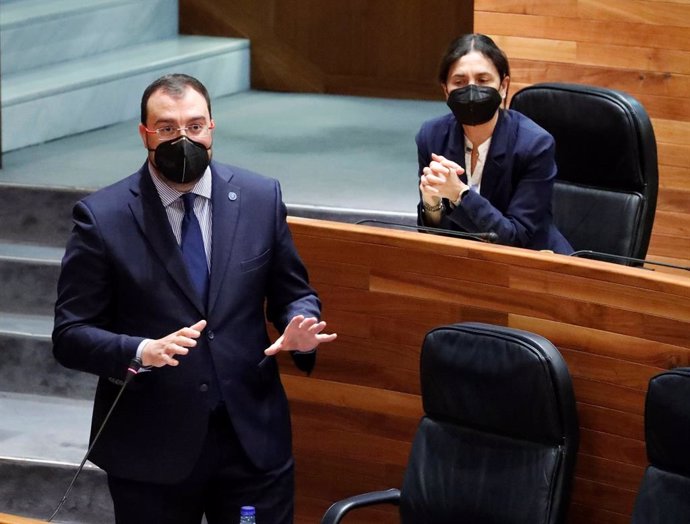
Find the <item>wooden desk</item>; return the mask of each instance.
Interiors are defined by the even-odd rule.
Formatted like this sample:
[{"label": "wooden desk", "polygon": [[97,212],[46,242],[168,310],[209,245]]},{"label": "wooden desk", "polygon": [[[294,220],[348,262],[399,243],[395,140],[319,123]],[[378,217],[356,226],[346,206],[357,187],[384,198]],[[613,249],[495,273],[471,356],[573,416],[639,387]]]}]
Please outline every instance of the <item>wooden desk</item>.
[{"label": "wooden desk", "polygon": [[[283,380],[291,400],[297,468],[297,523],[316,523],[332,501],[361,492],[400,486],[413,434],[422,412],[419,394],[419,353],[424,333],[438,325],[463,321],[482,321],[528,330],[549,338],[563,353],[573,377],[581,428],[581,442],[570,516],[571,524],[595,522],[628,524],[639,483],[647,462],[644,441],[644,400],[649,378],[664,369],[690,365],[690,278],[600,262],[417,233],[296,218],[288,219],[296,244],[324,304],[324,318],[339,337],[335,342],[319,351],[316,369],[311,377],[300,376],[286,359],[282,363]],[[348,522],[377,523],[395,522],[396,510],[367,510],[349,516]]]},{"label": "wooden desk", "polygon": [[45,520],[37,520],[28,518],[20,517],[2,513],[0,513],[0,524],[38,524],[45,523]]}]

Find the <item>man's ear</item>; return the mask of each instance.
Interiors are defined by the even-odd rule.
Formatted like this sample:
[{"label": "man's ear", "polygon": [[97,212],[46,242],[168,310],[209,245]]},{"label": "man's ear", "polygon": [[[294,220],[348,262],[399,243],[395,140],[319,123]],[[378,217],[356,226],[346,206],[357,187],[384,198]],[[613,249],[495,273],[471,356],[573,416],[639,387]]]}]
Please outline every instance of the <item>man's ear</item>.
[{"label": "man's ear", "polygon": [[138,127],[138,130],[144,146],[148,151],[148,135],[146,131],[146,127],[142,124],[140,123]]}]

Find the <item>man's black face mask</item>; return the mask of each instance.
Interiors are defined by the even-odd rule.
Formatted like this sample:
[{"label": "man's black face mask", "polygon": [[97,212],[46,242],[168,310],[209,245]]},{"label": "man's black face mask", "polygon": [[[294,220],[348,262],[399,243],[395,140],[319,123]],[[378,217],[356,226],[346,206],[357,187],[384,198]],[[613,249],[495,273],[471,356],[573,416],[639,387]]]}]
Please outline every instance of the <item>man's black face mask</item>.
[{"label": "man's black face mask", "polygon": [[447,104],[460,124],[473,126],[482,124],[488,122],[494,115],[500,106],[502,99],[500,93],[494,88],[490,86],[479,86],[472,84],[451,91],[448,97]]},{"label": "man's black face mask", "polygon": [[194,182],[200,179],[208,166],[210,160],[208,150],[205,145],[194,141],[184,136],[181,136],[162,143],[154,150],[154,160],[155,166],[165,178],[174,183],[183,184]]}]

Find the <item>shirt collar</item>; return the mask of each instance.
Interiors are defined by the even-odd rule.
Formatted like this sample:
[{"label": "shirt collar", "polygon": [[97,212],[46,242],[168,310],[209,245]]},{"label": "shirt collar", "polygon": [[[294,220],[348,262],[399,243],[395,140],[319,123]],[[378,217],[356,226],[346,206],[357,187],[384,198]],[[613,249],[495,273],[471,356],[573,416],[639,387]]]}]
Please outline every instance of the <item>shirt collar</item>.
[{"label": "shirt collar", "polygon": [[[479,159],[483,161],[486,157],[492,140],[492,136],[491,136],[477,147]],[[469,140],[465,135],[464,139],[465,147],[465,151],[468,152],[472,150],[473,146]]]},{"label": "shirt collar", "polygon": [[[162,179],[163,177],[149,160],[148,165],[151,178],[161,199],[162,204],[166,208],[181,197],[183,193],[176,190],[165,183]],[[209,165],[202,176],[197,182],[190,192],[208,199],[211,199],[212,177]]]}]

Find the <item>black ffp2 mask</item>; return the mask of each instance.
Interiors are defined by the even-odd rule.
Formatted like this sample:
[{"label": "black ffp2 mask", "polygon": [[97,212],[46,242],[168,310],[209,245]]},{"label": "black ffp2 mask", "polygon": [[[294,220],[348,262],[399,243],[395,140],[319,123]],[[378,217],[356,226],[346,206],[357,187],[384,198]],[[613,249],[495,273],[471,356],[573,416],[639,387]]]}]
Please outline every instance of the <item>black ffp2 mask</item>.
[{"label": "black ffp2 mask", "polygon": [[498,90],[490,86],[478,86],[474,84],[468,85],[451,91],[447,100],[447,104],[460,124],[473,126],[482,124],[488,122],[494,115],[500,106],[502,98]]},{"label": "black ffp2 mask", "polygon": [[194,141],[184,136],[161,143],[154,151],[155,166],[165,178],[174,183],[183,184],[194,182],[200,179],[208,166],[210,160],[207,147],[202,144]]}]

